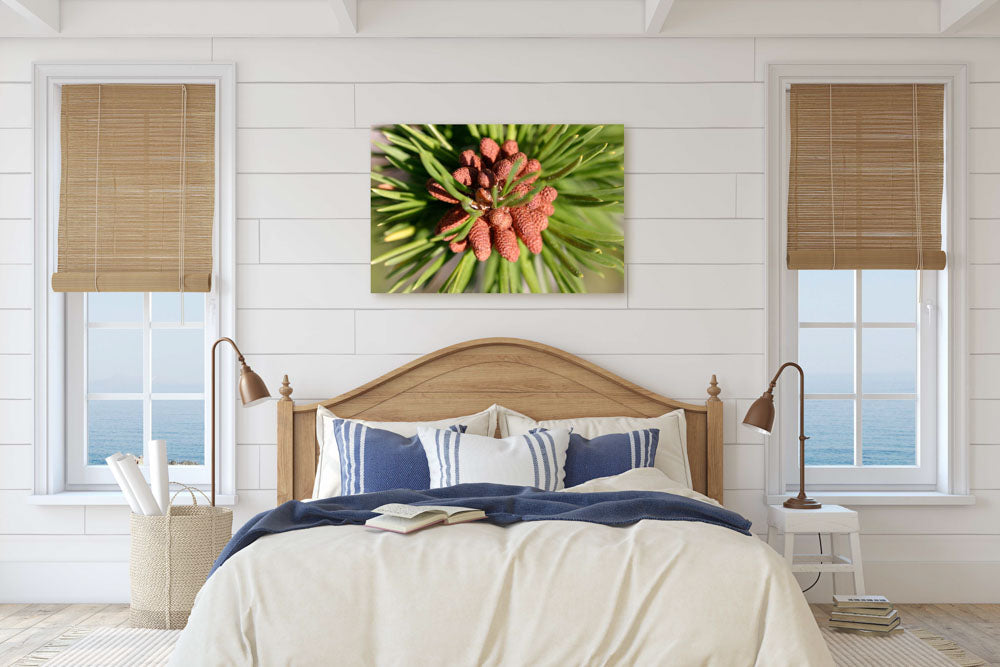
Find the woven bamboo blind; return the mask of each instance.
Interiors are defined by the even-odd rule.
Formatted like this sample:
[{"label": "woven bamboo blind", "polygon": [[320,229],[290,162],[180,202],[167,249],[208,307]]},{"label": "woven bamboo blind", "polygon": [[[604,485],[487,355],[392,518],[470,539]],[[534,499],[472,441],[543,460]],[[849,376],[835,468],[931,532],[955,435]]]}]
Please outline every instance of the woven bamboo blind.
[{"label": "woven bamboo blind", "polygon": [[790,154],[788,212],[787,264],[789,269],[944,269],[946,262],[941,230],[944,165],[944,86],[937,84],[792,84],[790,90]]},{"label": "woven bamboo blind", "polygon": [[52,277],[53,290],[59,292],[121,291],[209,292],[212,269],[212,236],[215,182],[215,87],[210,84],[103,84],[99,85],[63,85],[61,107],[61,179],[57,271]]}]

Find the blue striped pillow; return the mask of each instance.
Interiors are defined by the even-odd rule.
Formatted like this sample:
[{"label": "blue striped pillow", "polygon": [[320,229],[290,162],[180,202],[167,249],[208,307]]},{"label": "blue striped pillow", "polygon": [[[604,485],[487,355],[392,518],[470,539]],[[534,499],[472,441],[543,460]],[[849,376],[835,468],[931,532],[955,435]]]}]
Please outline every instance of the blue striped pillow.
[{"label": "blue striped pillow", "polygon": [[527,486],[553,491],[563,488],[566,451],[570,432],[566,429],[554,429],[500,439],[433,429],[421,428],[418,433],[428,463],[431,488],[441,488],[463,483],[482,482]]},{"label": "blue striped pillow", "polygon": [[638,430],[625,433],[609,434],[588,439],[571,432],[565,469],[565,486],[570,487],[583,483],[592,479],[619,474],[634,468],[653,467],[659,438],[659,428]]},{"label": "blue striped pillow", "polygon": [[[407,437],[388,431],[367,426],[360,422],[336,418],[333,422],[333,433],[340,457],[341,495],[353,495],[402,488],[416,490],[425,490],[430,488],[427,458],[417,436]],[[452,425],[446,432],[465,432],[467,425]]]}]

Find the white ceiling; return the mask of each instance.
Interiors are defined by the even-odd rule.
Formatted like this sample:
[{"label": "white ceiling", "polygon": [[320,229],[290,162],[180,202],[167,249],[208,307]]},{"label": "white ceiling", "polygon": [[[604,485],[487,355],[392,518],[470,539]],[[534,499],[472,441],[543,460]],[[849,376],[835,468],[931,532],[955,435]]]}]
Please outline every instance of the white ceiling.
[{"label": "white ceiling", "polygon": [[855,35],[878,36],[1000,36],[1000,3],[996,0],[0,0],[0,36],[62,36],[66,37],[151,35],[190,36],[428,36],[600,36],[703,36],[784,35],[807,36]]}]

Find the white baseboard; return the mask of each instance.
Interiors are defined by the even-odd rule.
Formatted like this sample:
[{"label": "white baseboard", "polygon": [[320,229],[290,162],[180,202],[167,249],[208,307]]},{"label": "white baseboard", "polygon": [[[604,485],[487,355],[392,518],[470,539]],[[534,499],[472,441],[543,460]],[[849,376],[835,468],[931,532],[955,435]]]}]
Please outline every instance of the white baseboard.
[{"label": "white baseboard", "polygon": [[[895,603],[1000,603],[1000,562],[864,562],[866,593],[884,595]],[[830,574],[825,574],[817,585],[805,595],[810,602],[831,603],[833,592]],[[840,575],[838,593],[844,594],[853,592],[850,575]],[[810,585],[816,575],[796,575],[802,586]]]},{"label": "white baseboard", "polygon": [[125,562],[0,562],[0,603],[129,603],[129,564]]}]

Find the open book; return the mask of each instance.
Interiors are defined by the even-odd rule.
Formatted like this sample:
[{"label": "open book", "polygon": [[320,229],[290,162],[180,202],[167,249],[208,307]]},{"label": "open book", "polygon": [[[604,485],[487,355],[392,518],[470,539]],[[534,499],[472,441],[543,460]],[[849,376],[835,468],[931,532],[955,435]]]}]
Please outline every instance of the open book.
[{"label": "open book", "polygon": [[368,520],[365,525],[383,530],[405,534],[413,532],[440,523],[448,525],[461,523],[482,519],[486,516],[483,510],[458,506],[412,505],[397,503],[390,503],[371,510],[380,515]]}]

